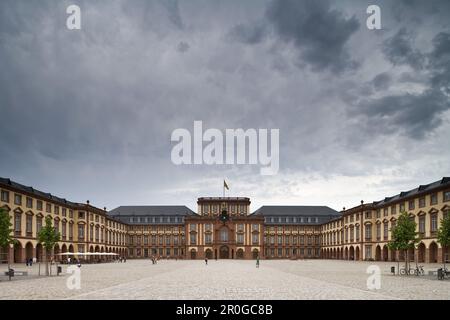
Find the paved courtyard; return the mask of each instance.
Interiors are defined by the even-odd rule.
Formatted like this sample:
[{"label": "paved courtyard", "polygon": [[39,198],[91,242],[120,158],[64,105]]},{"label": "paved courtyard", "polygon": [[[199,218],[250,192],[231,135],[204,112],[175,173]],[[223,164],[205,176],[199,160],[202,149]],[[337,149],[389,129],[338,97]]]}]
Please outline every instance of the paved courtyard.
[{"label": "paved courtyard", "polygon": [[[29,270],[29,277],[19,277],[10,283],[5,276],[0,276],[0,299],[389,299],[450,299],[450,280],[438,281],[435,276],[394,276],[390,274],[390,267],[396,263],[372,262],[356,262],[329,260],[262,260],[259,270],[255,266],[255,261],[231,260],[210,261],[207,267],[203,261],[179,260],[162,260],[155,266],[148,260],[129,260],[125,263],[112,263],[85,265],[81,266],[81,288],[77,290],[69,290],[66,285],[69,275],[65,274],[67,266],[63,266],[63,274],[59,276],[45,277],[37,277],[38,266],[28,267],[21,265],[14,266],[15,270]],[[370,264],[377,264],[381,270],[381,289],[371,291],[367,289],[366,281],[370,275],[365,272]],[[425,271],[438,269],[439,265],[425,265]],[[2,273],[6,269],[6,265],[0,265]]]}]

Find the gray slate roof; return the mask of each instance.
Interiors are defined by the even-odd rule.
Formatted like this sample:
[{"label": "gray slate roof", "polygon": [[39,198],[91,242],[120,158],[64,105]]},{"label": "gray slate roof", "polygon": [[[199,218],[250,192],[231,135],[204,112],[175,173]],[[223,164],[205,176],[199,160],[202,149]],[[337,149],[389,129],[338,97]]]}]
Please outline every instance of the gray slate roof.
[{"label": "gray slate roof", "polygon": [[120,206],[108,212],[108,215],[117,217],[120,216],[179,216],[194,215],[195,213],[190,209],[186,206],[178,205],[180,206],[164,205],[151,205],[147,206]]},{"label": "gray slate roof", "polygon": [[254,215],[273,216],[339,216],[340,213],[326,206],[262,206],[257,210],[253,213]]},{"label": "gray slate roof", "polygon": [[407,191],[401,192],[401,193],[391,197],[387,197],[380,201],[375,201],[374,204],[376,206],[381,206],[395,202],[411,196],[417,196],[421,194],[428,193],[433,190],[438,188],[447,186],[450,187],[450,177],[443,177],[443,179],[436,181],[426,185],[421,185],[414,189]]},{"label": "gray slate roof", "polygon": [[22,191],[25,192],[41,197],[49,201],[55,202],[59,203],[63,205],[72,206],[78,205],[77,203],[71,202],[63,198],[57,197],[49,193],[47,193],[37,190],[32,187],[23,185],[6,178],[1,178],[0,176],[0,185],[10,186]]}]

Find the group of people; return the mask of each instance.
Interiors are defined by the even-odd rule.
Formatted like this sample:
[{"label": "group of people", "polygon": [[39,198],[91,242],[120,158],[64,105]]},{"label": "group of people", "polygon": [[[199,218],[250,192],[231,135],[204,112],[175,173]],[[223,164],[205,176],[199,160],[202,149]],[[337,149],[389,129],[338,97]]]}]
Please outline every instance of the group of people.
[{"label": "group of people", "polygon": [[158,257],[153,256],[151,257],[152,263],[153,264],[157,264],[157,263],[159,259]]},{"label": "group of people", "polygon": [[117,260],[117,262],[122,263],[126,263],[126,257],[119,257]]},{"label": "group of people", "polygon": [[36,258],[28,258],[30,259],[26,259],[26,266],[32,266],[34,262],[35,264],[37,260]]}]

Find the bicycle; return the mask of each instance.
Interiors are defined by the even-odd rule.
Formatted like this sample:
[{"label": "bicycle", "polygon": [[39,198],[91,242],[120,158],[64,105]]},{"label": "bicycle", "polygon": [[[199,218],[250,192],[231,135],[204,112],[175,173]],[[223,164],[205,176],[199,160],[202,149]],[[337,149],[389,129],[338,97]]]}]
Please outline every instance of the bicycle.
[{"label": "bicycle", "polygon": [[423,266],[416,266],[415,270],[414,268],[414,273],[416,276],[425,275],[425,270],[424,272]]},{"label": "bicycle", "polygon": [[407,269],[405,268],[401,268],[400,270],[400,274],[403,275],[407,275],[405,274],[409,275],[414,273],[414,269],[412,268]]}]

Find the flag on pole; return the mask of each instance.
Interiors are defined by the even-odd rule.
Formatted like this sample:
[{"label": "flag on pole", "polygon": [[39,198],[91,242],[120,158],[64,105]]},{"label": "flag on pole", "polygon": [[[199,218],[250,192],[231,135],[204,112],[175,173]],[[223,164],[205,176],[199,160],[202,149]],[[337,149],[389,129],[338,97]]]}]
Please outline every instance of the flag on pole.
[{"label": "flag on pole", "polygon": [[224,189],[225,187],[228,191],[229,189],[229,188],[225,180],[224,181]]}]

